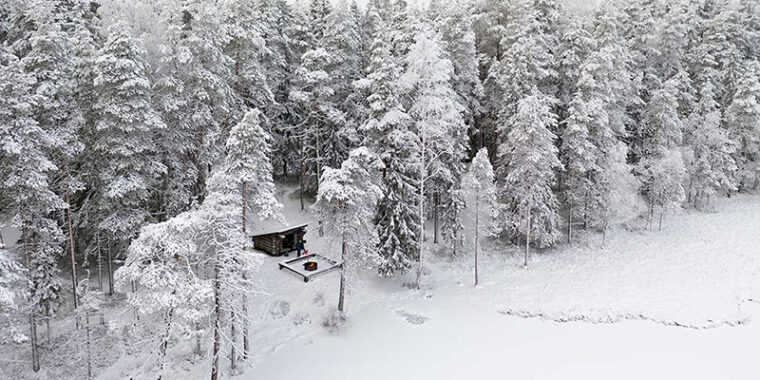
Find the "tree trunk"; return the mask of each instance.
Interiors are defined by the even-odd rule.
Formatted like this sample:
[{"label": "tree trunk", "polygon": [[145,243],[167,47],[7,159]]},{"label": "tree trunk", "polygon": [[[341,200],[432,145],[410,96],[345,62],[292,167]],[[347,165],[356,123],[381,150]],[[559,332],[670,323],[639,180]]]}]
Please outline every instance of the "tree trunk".
[{"label": "tree trunk", "polygon": [[567,243],[570,244],[572,240],[572,234],[573,214],[573,205],[572,201],[569,201],[569,207],[568,224]]},{"label": "tree trunk", "polygon": [[[244,242],[247,242],[247,225],[246,227],[247,219],[247,184],[244,180],[242,183],[242,230],[243,234]],[[244,247],[245,249],[245,244]]]},{"label": "tree trunk", "polygon": [[434,244],[437,244],[438,242],[439,217],[438,213],[439,201],[439,193],[436,191],[433,196],[433,205],[434,227]]},{"label": "tree trunk", "polygon": [[416,287],[419,291],[420,288],[422,272],[422,262],[424,238],[424,222],[425,218],[424,211],[424,187],[426,175],[426,165],[425,158],[426,149],[425,142],[426,144],[424,134],[421,139],[421,145],[420,176],[419,192],[418,196],[419,208],[419,237],[418,246],[419,250],[418,255],[418,264],[416,278]]},{"label": "tree trunk", "polygon": [[202,352],[201,347],[201,340],[202,334],[200,326],[197,322],[195,325],[195,336],[196,340],[194,350],[194,354],[197,358],[198,357],[200,356]]},{"label": "tree trunk", "polygon": [[[136,321],[140,321],[139,314],[137,307],[133,307],[133,315]],[[133,279],[131,282],[131,291],[133,294],[136,293],[136,288],[137,286],[135,281]]]},{"label": "tree trunk", "polygon": [[524,267],[527,268],[528,266],[529,252],[530,248],[531,230],[531,208],[529,205],[527,208],[527,222],[526,243],[526,247],[524,263]]},{"label": "tree trunk", "polygon": [[230,367],[233,373],[236,371],[237,367],[237,325],[236,327],[237,322],[236,318],[237,314],[234,310],[230,310],[230,315]]},{"label": "tree trunk", "polygon": [[[32,308],[30,314],[30,339],[32,355],[32,366],[34,372],[38,372],[40,368],[40,364],[38,348],[37,333],[37,328],[35,310],[35,305],[31,305]],[[30,257],[31,253],[29,249],[29,234],[26,227],[26,222],[23,222],[22,227],[22,235],[24,255],[27,267],[30,267],[31,258]]]},{"label": "tree trunk", "polygon": [[320,135],[318,131],[315,135],[316,139],[316,167],[317,191],[319,190],[321,179],[321,146]]},{"label": "tree trunk", "polygon": [[660,214],[659,221],[658,231],[661,231],[662,227],[662,224],[664,212],[666,210],[662,209]]},{"label": "tree trunk", "polygon": [[[243,358],[244,360],[248,358],[249,348],[248,325],[247,294],[243,290],[242,299],[242,314],[243,336]],[[244,241],[244,250],[248,240],[247,233],[247,183],[244,181],[242,185],[242,200],[243,204],[242,211],[242,226]],[[242,275],[243,281],[247,280],[247,275],[245,270],[243,270]]]},{"label": "tree trunk", "polygon": [[475,201],[475,235],[474,246],[475,250],[474,261],[474,265],[475,285],[477,286],[479,282],[478,273],[478,255],[479,229],[479,198],[480,198],[479,194],[476,194]]},{"label": "tree trunk", "polygon": [[[91,345],[89,317],[89,311],[85,311],[85,321],[86,343],[87,365],[87,378],[88,380],[92,379],[92,362]],[[160,376],[159,379],[160,380]]]},{"label": "tree trunk", "polygon": [[[244,292],[242,303],[242,318],[241,322],[243,327],[243,360],[249,359],[250,346],[249,337],[249,333],[248,322],[249,324],[248,313],[247,296]],[[244,274],[244,280],[247,279]]]},{"label": "tree trunk", "polygon": [[217,263],[214,270],[214,332],[211,363],[211,380],[218,380],[219,364],[219,354],[221,346],[221,302],[220,298],[221,294],[220,283],[220,271],[219,264]]},{"label": "tree trunk", "polygon": [[70,188],[66,162],[62,163],[63,180],[65,188],[64,191],[64,201],[66,202],[67,206],[65,210],[65,214],[67,229],[71,263],[72,283],[74,311],[76,312],[78,305],[78,296],[76,291],[77,287],[77,280],[75,250],[75,245],[71,220]]},{"label": "tree trunk", "polygon": [[299,181],[300,185],[299,189],[300,193],[300,201],[301,211],[304,211],[305,208],[304,203],[304,158],[305,160],[304,153],[304,145],[303,136],[300,139],[300,151],[301,155],[300,166],[300,170]]},{"label": "tree trunk", "polygon": [[30,341],[32,349],[32,357],[33,371],[37,373],[40,369],[40,363],[38,347],[37,331],[37,327],[35,311],[30,312]]},{"label": "tree trunk", "polygon": [[96,237],[97,243],[97,250],[98,270],[99,290],[102,294],[103,292],[103,285],[102,264],[102,254],[100,240],[100,233],[98,232]]},{"label": "tree trunk", "polygon": [[167,313],[165,320],[165,328],[163,333],[161,339],[159,346],[159,363],[158,380],[161,380],[163,375],[163,371],[165,367],[165,360],[168,347],[173,315],[173,308],[170,308]]},{"label": "tree trunk", "polygon": [[608,206],[606,206],[605,209],[605,217],[603,229],[603,236],[601,249],[602,248],[603,250],[606,243],[606,238],[609,221],[609,213]]},{"label": "tree trunk", "polygon": [[345,298],[345,282],[346,260],[346,248],[347,250],[345,234],[344,232],[342,243],[341,260],[342,260],[340,274],[341,274],[340,279],[339,291],[338,310],[342,316],[344,312]]},{"label": "tree trunk", "polygon": [[109,238],[107,245],[108,250],[107,255],[107,263],[108,277],[109,289],[108,294],[111,296],[115,295],[114,294],[113,283],[112,255],[112,243],[110,239]]}]

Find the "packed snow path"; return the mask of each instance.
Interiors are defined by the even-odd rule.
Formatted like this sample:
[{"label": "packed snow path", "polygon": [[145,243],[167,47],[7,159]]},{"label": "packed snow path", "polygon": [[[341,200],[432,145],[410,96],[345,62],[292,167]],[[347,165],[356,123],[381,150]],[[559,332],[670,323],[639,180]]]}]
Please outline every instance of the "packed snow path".
[{"label": "packed snow path", "polygon": [[[291,331],[287,342],[259,356],[239,379],[287,379],[307,377],[311,379],[438,379],[487,378],[509,375],[525,378],[679,378],[700,379],[729,378],[743,379],[755,373],[753,353],[760,352],[760,322],[751,323],[760,316],[760,306],[750,300],[758,300],[760,259],[760,196],[738,196],[720,201],[718,214],[687,211],[665,219],[662,231],[611,231],[604,249],[600,249],[600,236],[591,236],[587,247],[583,237],[577,245],[533,256],[528,270],[520,267],[519,252],[503,252],[504,248],[493,246],[481,263],[481,286],[473,288],[469,256],[454,261],[432,256],[423,291],[417,292],[402,287],[405,278],[360,280],[348,300],[350,323],[343,331],[332,335],[318,326],[325,308],[309,310],[313,323],[298,336]],[[312,305],[314,294],[324,295],[329,309],[336,281],[328,276],[307,289],[273,276],[273,283],[283,282],[270,296],[288,300],[294,305]]]}]

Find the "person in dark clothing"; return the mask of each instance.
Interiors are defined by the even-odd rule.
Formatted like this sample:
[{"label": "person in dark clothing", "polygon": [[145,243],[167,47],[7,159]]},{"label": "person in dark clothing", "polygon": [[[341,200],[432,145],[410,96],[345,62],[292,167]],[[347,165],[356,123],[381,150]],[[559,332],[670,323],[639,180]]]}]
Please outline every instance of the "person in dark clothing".
[{"label": "person in dark clothing", "polygon": [[296,242],[297,257],[301,257],[301,253],[304,249],[304,244],[302,239],[299,239],[297,243]]}]

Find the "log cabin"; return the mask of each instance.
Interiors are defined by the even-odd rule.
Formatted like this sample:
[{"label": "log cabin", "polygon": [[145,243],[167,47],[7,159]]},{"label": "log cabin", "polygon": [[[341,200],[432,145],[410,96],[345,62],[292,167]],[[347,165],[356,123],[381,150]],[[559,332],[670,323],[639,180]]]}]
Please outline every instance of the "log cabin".
[{"label": "log cabin", "polygon": [[296,243],[300,240],[306,242],[305,238],[307,223],[298,225],[288,226],[256,233],[252,234],[251,237],[255,249],[261,250],[273,256],[287,255],[291,252],[296,251],[297,247]]}]

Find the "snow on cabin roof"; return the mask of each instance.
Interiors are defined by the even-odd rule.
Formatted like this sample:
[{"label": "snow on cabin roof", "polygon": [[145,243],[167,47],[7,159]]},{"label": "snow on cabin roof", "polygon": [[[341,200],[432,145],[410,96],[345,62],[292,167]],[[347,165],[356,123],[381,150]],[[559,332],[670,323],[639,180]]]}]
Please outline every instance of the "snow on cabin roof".
[{"label": "snow on cabin roof", "polygon": [[265,235],[275,234],[282,233],[292,230],[309,226],[310,222],[305,223],[285,226],[266,226],[266,228],[259,229],[250,232],[250,236],[253,237]]}]

